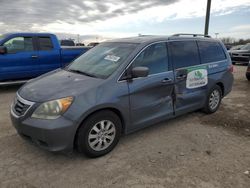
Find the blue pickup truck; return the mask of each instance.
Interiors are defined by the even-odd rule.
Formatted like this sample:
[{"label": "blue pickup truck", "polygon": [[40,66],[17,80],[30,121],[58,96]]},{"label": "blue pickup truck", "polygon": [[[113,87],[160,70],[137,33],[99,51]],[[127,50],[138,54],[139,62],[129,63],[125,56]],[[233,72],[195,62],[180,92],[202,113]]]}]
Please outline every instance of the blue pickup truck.
[{"label": "blue pickup truck", "polygon": [[31,78],[33,78],[45,73],[61,67],[63,67],[70,63],[73,59],[86,52],[90,47],[61,47],[57,38],[56,35],[48,33],[10,33],[8,34],[0,35],[0,85],[5,85],[24,82]]}]

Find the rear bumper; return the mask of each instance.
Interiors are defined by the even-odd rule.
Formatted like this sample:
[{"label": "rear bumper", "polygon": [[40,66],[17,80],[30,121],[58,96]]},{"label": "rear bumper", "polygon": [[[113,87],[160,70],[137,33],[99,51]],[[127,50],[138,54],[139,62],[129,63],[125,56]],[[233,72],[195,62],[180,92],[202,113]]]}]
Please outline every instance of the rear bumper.
[{"label": "rear bumper", "polygon": [[46,150],[54,152],[58,152],[60,151],[67,152],[72,150],[74,145],[75,127],[73,122],[64,118],[65,117],[61,117],[55,120],[46,120],[30,118],[28,117],[27,119],[19,118],[15,116],[14,112],[11,111],[11,120],[19,135],[20,135],[33,143],[38,146]]},{"label": "rear bumper", "polygon": [[232,90],[234,79],[234,77],[232,73],[230,72],[228,72],[224,78],[223,80],[224,86],[224,94],[223,98],[224,97],[229,94]]}]

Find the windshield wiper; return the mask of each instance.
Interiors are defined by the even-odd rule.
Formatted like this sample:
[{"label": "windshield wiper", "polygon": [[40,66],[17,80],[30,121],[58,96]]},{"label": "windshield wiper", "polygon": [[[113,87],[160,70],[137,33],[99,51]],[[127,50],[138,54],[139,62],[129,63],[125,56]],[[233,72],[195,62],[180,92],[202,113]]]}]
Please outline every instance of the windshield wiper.
[{"label": "windshield wiper", "polygon": [[92,74],[87,73],[80,70],[72,69],[67,69],[68,71],[80,74],[91,77],[97,78],[98,77]]}]

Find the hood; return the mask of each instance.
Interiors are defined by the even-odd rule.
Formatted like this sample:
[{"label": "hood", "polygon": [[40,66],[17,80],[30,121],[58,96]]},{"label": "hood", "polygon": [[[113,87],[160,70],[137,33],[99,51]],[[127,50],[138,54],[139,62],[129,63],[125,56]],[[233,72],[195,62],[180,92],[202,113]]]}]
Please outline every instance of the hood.
[{"label": "hood", "polygon": [[229,51],[232,53],[250,53],[250,50],[231,50],[233,51]]},{"label": "hood", "polygon": [[96,87],[102,83],[101,79],[90,77],[83,75],[66,71],[64,70],[60,70],[58,71],[54,71],[42,76],[35,79],[29,82],[22,87],[18,92],[19,95],[25,99],[30,101],[37,102],[43,102],[61,98],[71,96],[76,96],[80,94],[85,92],[94,87]]}]

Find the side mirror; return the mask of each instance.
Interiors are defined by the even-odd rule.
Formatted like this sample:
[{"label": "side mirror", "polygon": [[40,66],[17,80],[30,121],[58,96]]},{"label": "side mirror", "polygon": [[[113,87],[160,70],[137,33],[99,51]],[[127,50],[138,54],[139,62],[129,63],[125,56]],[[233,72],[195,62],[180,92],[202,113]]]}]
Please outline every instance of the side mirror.
[{"label": "side mirror", "polygon": [[6,54],[7,52],[7,48],[4,46],[0,46],[0,54]]},{"label": "side mirror", "polygon": [[149,73],[149,68],[147,67],[134,67],[132,70],[132,76],[133,78],[142,77],[147,77]]}]

